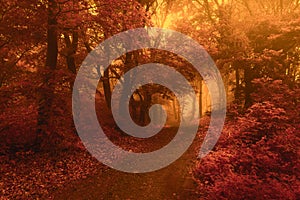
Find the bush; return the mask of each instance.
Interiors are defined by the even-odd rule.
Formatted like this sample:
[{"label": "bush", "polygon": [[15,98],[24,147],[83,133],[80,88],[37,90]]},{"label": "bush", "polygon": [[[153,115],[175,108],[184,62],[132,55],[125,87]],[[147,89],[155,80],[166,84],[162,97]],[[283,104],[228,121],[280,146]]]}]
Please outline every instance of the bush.
[{"label": "bush", "polygon": [[[293,122],[300,121],[294,113],[290,113],[291,107],[282,107],[279,103],[278,98],[273,98],[273,102],[269,101],[261,101],[255,104],[244,114],[234,121],[232,120],[227,122],[215,150],[209,155],[198,162],[194,175],[199,184],[199,190],[203,198],[208,199],[297,199],[300,195],[299,169],[300,165],[298,161],[300,153],[299,148],[300,144],[299,133],[299,124]],[[289,100],[295,100],[295,97]],[[294,103],[289,106],[295,106]],[[288,103],[285,100],[284,104]]]}]

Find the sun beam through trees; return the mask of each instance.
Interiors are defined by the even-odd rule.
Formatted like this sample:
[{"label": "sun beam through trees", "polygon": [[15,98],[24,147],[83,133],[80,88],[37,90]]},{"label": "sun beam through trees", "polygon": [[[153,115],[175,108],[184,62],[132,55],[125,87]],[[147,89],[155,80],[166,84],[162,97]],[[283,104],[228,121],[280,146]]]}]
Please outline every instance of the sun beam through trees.
[{"label": "sun beam through trees", "polygon": [[[298,199],[300,195],[299,167],[300,145],[300,0],[81,0],[1,0],[0,5],[0,147],[0,199],[184,199]],[[124,31],[148,27],[160,27],[180,32],[197,42],[208,52],[219,70],[225,87],[227,107],[226,121],[219,141],[209,154],[202,159],[197,159],[197,154],[207,132],[214,107],[207,84],[188,59],[174,53],[152,48],[145,48],[129,52],[111,61],[107,69],[100,65],[93,66],[88,79],[99,82],[93,96],[80,99],[81,110],[72,110],[72,96],[74,81],[85,58],[96,50],[99,44]],[[74,111],[79,116],[86,114],[84,108],[88,98],[93,98],[98,121],[110,141],[129,152],[150,152],[158,150],[170,143],[175,136],[181,124],[193,123],[199,125],[195,141],[182,157],[166,168],[147,174],[128,174],[111,169],[97,161],[86,149],[79,136],[73,120]],[[111,104],[113,91],[119,81],[123,91],[130,90],[127,86],[134,82],[135,76],[130,70],[147,63],[159,63],[169,66],[185,77],[197,98],[191,100],[191,93],[179,94],[185,100],[182,105],[170,89],[154,83],[141,86],[129,97],[120,92],[117,97],[124,101],[130,97],[128,108],[132,119],[138,126],[146,126],[153,120],[156,125],[163,120],[164,109],[168,117],[163,128],[156,136],[148,138],[136,138],[125,133],[116,123],[112,114],[112,109],[117,109],[122,119],[124,106]],[[102,49],[106,54],[104,62],[109,61],[116,52],[123,51],[125,47],[120,44]],[[163,108],[156,108],[151,117],[149,111],[153,104],[160,104]],[[173,80],[177,88],[183,87],[179,80]],[[164,75],[162,70],[154,75]],[[123,77],[128,71],[130,76]],[[175,48],[183,49],[183,45]]]}]

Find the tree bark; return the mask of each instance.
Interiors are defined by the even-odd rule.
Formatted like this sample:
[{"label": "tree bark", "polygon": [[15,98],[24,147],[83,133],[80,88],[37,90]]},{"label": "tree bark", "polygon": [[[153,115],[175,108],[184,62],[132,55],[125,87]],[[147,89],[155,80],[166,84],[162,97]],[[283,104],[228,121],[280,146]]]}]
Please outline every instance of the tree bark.
[{"label": "tree bark", "polygon": [[110,81],[109,74],[109,68],[107,68],[104,72],[103,82],[104,94],[106,103],[108,108],[111,109],[111,94],[112,96],[111,91]]},{"label": "tree bark", "polygon": [[253,79],[252,76],[252,71],[249,67],[245,67],[244,72],[245,87],[244,90],[245,98],[245,102],[244,106],[245,108],[249,108],[252,104],[252,101],[251,94],[253,90],[252,85],[252,83],[251,83]]},{"label": "tree bark", "polygon": [[235,85],[236,83],[235,87],[235,91],[234,93],[235,99],[238,103],[240,100],[240,75],[239,70],[237,66],[235,66]]},{"label": "tree bark", "polygon": [[47,40],[47,48],[46,57],[45,70],[41,70],[43,74],[43,80],[42,87],[40,93],[40,97],[38,101],[38,109],[37,130],[37,134],[35,146],[36,146],[36,150],[41,150],[42,144],[48,137],[48,132],[52,131],[49,126],[49,122],[51,118],[51,109],[53,101],[54,95],[54,86],[50,82],[53,78],[53,72],[56,68],[57,65],[58,49],[57,28],[56,27],[57,23],[54,11],[56,7],[56,3],[55,0],[48,0],[48,17]]},{"label": "tree bark", "polygon": [[[108,67],[104,72],[103,79],[102,78],[103,82],[103,85],[105,100],[108,108],[111,109],[111,97],[112,93],[111,93],[110,76],[110,71]],[[106,45],[104,48],[105,52],[107,55],[107,59],[109,62],[110,56],[110,51],[109,46]]]},{"label": "tree bark", "polygon": [[147,125],[150,121],[149,113],[149,109],[151,104],[151,94],[146,90],[145,89],[143,96],[144,96],[144,100],[142,102],[140,112],[140,121],[142,125]]},{"label": "tree bark", "polygon": [[78,32],[74,31],[73,30],[72,37],[72,42],[69,35],[65,33],[64,35],[64,39],[66,44],[66,60],[68,68],[68,70],[74,74],[76,74],[76,68],[75,57],[74,57],[76,53],[78,45]]},{"label": "tree bark", "polygon": [[202,117],[203,108],[202,107],[202,103],[203,105],[202,100],[203,93],[202,86],[203,88],[202,83],[202,78],[200,78],[199,81],[199,114],[200,116],[198,117]]}]

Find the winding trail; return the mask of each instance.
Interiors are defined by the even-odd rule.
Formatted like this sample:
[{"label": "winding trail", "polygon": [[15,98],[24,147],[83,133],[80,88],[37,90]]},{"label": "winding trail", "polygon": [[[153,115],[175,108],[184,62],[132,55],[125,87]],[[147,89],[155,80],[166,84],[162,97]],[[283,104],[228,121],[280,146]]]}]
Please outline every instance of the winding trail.
[{"label": "winding trail", "polygon": [[[84,179],[69,183],[63,186],[62,189],[54,194],[54,199],[60,200],[63,199],[83,199],[92,200],[96,199],[115,200],[164,200],[177,199],[192,200],[201,198],[197,194],[197,184],[193,181],[192,173],[202,141],[203,131],[201,127],[196,137],[189,149],[177,160],[170,165],[160,170],[151,173],[135,174],[121,172],[107,167],[103,165],[99,169],[96,174],[90,176]],[[108,132],[114,136],[109,139],[126,150],[138,148],[138,151],[149,152],[162,147],[170,142],[177,132],[178,128],[164,128],[161,132],[154,136],[145,140],[136,140],[131,137],[124,136],[117,130],[111,128]],[[114,127],[111,116],[111,123],[108,117],[110,112],[104,105],[105,102],[100,100],[99,96],[95,97],[100,103],[96,105],[99,122],[108,122],[106,124],[101,123],[101,126],[108,127]]]},{"label": "winding trail", "polygon": [[[69,184],[64,186],[63,190],[58,191],[55,195],[55,199],[104,199],[137,200],[153,200],[186,199],[190,200],[199,199],[196,193],[197,189],[197,186],[192,177],[192,169],[194,166],[197,156],[197,152],[198,148],[201,144],[199,134],[191,146],[183,155],[183,156],[173,163],[165,168],[154,172],[141,174],[133,174],[121,172],[104,166],[94,175],[78,181]],[[171,135],[169,134],[170,130],[166,129],[163,134],[165,136],[160,141],[165,144],[165,140],[169,140]],[[151,142],[147,145],[156,145],[158,144],[151,144]]]}]

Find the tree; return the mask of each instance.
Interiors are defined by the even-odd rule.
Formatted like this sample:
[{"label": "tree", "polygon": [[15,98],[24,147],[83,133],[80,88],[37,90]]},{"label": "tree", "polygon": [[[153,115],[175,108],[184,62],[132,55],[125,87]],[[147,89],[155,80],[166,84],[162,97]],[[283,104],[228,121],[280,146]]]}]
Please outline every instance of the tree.
[{"label": "tree", "polygon": [[[144,9],[135,1],[99,1],[94,2],[70,0],[65,1],[57,0],[47,1],[4,1],[0,2],[1,10],[0,16],[1,30],[0,38],[1,66],[0,84],[2,92],[3,112],[1,116],[5,117],[16,103],[7,97],[12,95],[18,100],[20,108],[32,107],[30,122],[31,132],[36,132],[35,146],[36,150],[42,149],[45,145],[50,147],[54,143],[58,142],[66,136],[70,137],[75,131],[72,120],[71,97],[72,85],[79,65],[90,51],[103,40],[117,33],[136,27],[144,26],[148,18]],[[16,115],[9,117],[9,120],[22,119],[23,113],[15,113]],[[3,129],[8,132],[7,123],[2,123]],[[105,72],[110,80],[112,73]],[[18,128],[18,132],[22,133],[22,128]]]},{"label": "tree", "polygon": [[54,91],[55,89],[53,83],[51,83],[53,80],[54,71],[57,67],[58,51],[58,35],[56,14],[55,12],[57,9],[57,4],[55,0],[49,0],[47,9],[48,13],[47,30],[47,47],[45,69],[40,73],[44,73],[43,85],[40,92],[40,98],[38,104],[38,112],[37,133],[37,137],[36,144],[39,150],[42,144],[50,133],[49,132],[49,120],[52,116],[51,114],[52,106],[54,95]]},{"label": "tree", "polygon": [[[292,55],[299,43],[297,27],[299,17],[298,1],[276,1],[268,2],[244,0],[242,1],[220,1],[198,0],[196,1],[183,3],[182,7],[188,11],[186,15],[173,21],[173,28],[189,35],[199,41],[208,51],[214,59],[224,77],[234,74],[235,80],[230,81],[235,84],[234,94],[236,102],[246,108],[252,105],[251,94],[254,90],[252,83],[253,79],[268,76],[275,79],[280,78],[287,81],[292,79],[286,77],[285,71],[290,67],[285,61],[288,54]],[[231,88],[230,84],[227,88]]]}]

